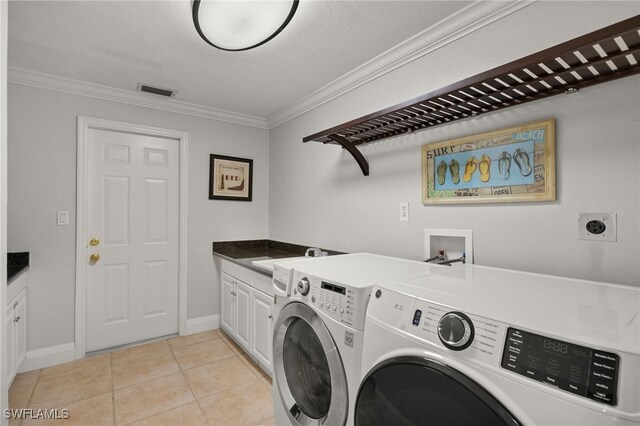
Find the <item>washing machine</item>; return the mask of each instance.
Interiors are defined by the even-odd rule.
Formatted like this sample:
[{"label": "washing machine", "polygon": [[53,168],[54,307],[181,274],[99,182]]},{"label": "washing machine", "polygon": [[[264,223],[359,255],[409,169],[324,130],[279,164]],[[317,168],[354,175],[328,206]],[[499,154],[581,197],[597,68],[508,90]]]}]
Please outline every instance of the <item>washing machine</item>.
[{"label": "washing machine", "polygon": [[376,279],[408,279],[427,275],[448,268],[421,262],[364,253],[279,262],[274,265],[273,280],[275,296],[273,351],[273,394],[276,425],[306,425],[311,424],[337,426],[353,423],[355,400],[360,378],[364,322],[372,287]]},{"label": "washing machine", "polygon": [[467,265],[438,274],[396,282],[386,281],[374,286],[365,321],[361,383],[356,400],[355,417],[356,425],[607,425],[639,425],[640,418],[640,288]]}]

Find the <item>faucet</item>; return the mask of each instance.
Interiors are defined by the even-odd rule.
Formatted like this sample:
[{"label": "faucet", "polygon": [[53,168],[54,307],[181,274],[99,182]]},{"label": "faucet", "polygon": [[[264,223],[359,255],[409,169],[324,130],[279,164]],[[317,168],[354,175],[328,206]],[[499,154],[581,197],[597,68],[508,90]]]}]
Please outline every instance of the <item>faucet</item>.
[{"label": "faucet", "polygon": [[317,257],[326,256],[329,254],[325,251],[320,250],[322,249],[311,247],[307,249],[305,253],[305,257]]},{"label": "faucet", "polygon": [[444,262],[438,262],[438,264],[443,265],[451,266],[452,263],[459,262],[466,263],[466,255],[464,252],[461,257],[455,259],[443,261]]},{"label": "faucet", "polygon": [[435,263],[439,263],[445,260],[445,251],[440,249],[438,255],[432,257],[425,260],[423,261],[428,263],[430,262],[439,261]]}]

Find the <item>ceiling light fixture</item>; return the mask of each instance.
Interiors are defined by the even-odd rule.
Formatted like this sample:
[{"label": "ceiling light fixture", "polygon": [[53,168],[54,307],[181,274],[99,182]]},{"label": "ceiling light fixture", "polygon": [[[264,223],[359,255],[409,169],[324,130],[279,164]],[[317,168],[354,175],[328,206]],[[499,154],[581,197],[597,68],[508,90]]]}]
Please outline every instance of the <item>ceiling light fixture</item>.
[{"label": "ceiling light fixture", "polygon": [[296,11],[299,0],[260,0],[256,1],[244,0],[194,0],[192,8],[193,21],[199,35],[209,44],[219,49],[229,51],[242,51],[257,47],[269,41],[281,32],[289,23]]}]

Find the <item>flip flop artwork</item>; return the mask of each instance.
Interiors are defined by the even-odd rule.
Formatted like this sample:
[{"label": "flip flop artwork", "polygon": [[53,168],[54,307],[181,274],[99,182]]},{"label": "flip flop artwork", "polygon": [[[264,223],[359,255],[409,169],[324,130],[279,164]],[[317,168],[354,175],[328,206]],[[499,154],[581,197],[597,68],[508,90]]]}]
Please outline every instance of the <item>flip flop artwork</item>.
[{"label": "flip flop artwork", "polygon": [[457,185],[460,181],[459,170],[460,167],[458,162],[454,159],[452,159],[449,165],[449,167],[453,184]]},{"label": "flip flop artwork", "polygon": [[480,163],[479,164],[479,169],[481,176],[480,178],[482,182],[488,182],[490,178],[490,173],[491,159],[485,154],[484,154],[481,159]]},{"label": "flip flop artwork", "polygon": [[504,180],[508,180],[510,176],[511,156],[507,151],[503,151],[499,159],[498,163],[498,167],[499,173],[503,181]]},{"label": "flip flop artwork", "polygon": [[515,150],[513,157],[514,161],[519,168],[520,172],[523,176],[529,176],[533,170],[530,164],[529,156],[527,152],[523,151],[519,148]]},{"label": "flip flop artwork", "polygon": [[[461,203],[547,201],[555,200],[555,121],[551,119],[438,143],[423,145],[423,203]],[[511,171],[512,162],[517,168],[515,172]]]},{"label": "flip flop artwork", "polygon": [[437,170],[438,176],[438,181],[440,185],[443,185],[445,181],[446,176],[447,166],[446,161],[442,160],[439,165]]},{"label": "flip flop artwork", "polygon": [[466,164],[465,168],[465,172],[463,178],[464,182],[470,182],[471,179],[474,172],[476,171],[477,167],[477,162],[476,158],[472,156],[473,157],[470,157]]}]

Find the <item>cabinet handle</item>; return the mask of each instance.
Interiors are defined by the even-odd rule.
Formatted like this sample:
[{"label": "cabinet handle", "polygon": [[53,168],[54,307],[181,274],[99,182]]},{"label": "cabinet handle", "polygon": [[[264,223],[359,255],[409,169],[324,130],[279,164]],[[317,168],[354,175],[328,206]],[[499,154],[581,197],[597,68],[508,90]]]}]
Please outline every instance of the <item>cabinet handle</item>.
[{"label": "cabinet handle", "polygon": [[14,320],[14,322],[19,322],[21,317],[22,316],[17,316]]}]

